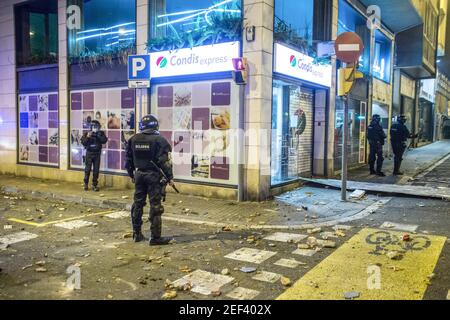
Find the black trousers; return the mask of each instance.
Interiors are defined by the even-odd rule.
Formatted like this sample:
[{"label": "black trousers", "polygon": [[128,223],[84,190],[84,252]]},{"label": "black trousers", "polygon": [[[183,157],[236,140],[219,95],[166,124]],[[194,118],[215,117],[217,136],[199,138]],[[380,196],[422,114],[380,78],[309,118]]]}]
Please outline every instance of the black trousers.
[{"label": "black trousers", "polygon": [[93,169],[93,178],[92,180],[93,186],[97,186],[98,182],[100,167],[101,153],[94,153],[88,152],[86,153],[85,164],[85,170],[84,183],[87,184],[89,183],[90,174],[92,169]]},{"label": "black trousers", "polygon": [[[378,173],[382,171],[383,161],[384,161],[383,154],[383,146],[379,143],[370,143],[369,146],[370,146],[369,161],[370,171],[375,171]],[[375,169],[375,162],[376,164],[376,171]]]},{"label": "black trousers", "polygon": [[400,170],[401,165],[403,158],[404,153],[406,149],[406,145],[404,143],[400,142],[393,142],[394,141],[391,142],[394,155],[394,173],[398,173]]},{"label": "black trousers", "polygon": [[150,171],[146,172],[137,171],[135,175],[135,187],[134,202],[131,215],[133,230],[136,231],[140,231],[142,224],[143,209],[145,206],[147,197],[149,198],[150,208],[149,216],[151,225],[151,239],[157,239],[161,237],[162,221],[161,217],[164,212],[164,207],[162,206],[163,186],[161,183],[161,177],[159,173]]}]

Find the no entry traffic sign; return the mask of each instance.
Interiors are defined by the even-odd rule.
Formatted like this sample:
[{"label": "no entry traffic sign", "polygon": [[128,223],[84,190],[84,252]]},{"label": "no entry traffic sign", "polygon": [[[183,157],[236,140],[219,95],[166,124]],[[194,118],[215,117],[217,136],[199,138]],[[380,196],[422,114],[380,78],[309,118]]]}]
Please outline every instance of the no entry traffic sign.
[{"label": "no entry traffic sign", "polygon": [[341,61],[347,63],[354,63],[358,61],[364,49],[364,45],[362,40],[356,33],[352,32],[347,32],[338,36],[335,42],[335,50],[337,58]]}]

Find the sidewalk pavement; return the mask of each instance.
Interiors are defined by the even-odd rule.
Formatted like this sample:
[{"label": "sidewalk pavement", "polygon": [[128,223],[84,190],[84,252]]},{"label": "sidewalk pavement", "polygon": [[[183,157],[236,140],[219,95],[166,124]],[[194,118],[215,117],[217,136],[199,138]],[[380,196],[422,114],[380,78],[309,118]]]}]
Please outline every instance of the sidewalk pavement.
[{"label": "sidewalk pavement", "polygon": [[[379,177],[375,175],[370,175],[369,170],[367,165],[363,167],[350,170],[349,169],[348,180],[364,182],[369,182],[387,184],[408,184],[412,179],[414,177],[418,175],[446,156],[450,154],[450,140],[443,140],[418,148],[406,151],[403,159],[401,170],[405,175],[403,176],[393,176],[394,158],[385,159],[383,166],[383,171],[386,175],[386,177]],[[340,175],[335,178],[339,179]]]},{"label": "sidewalk pavement", "polygon": [[[265,229],[296,230],[335,225],[367,216],[391,199],[369,195],[360,200],[340,202],[340,191],[324,188],[305,187],[284,194],[273,200],[259,203],[239,202],[168,193],[165,205],[163,220],[233,229],[251,229],[256,230]],[[2,175],[0,179],[0,190],[5,193],[18,193],[42,199],[56,199],[68,203],[79,203],[90,206],[129,211],[131,207],[133,195],[133,190],[103,189],[97,193],[90,191],[83,191],[82,183],[59,182],[23,177],[8,176]]]}]

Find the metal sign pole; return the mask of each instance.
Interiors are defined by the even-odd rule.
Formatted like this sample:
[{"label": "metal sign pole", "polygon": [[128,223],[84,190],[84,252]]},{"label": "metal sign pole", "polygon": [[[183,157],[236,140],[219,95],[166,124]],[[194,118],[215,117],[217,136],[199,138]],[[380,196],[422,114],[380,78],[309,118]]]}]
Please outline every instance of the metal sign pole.
[{"label": "metal sign pole", "polygon": [[347,152],[348,148],[347,148],[349,132],[348,122],[349,124],[348,109],[348,94],[342,97],[344,104],[343,136],[342,155],[342,172],[341,176],[342,180],[341,187],[341,201],[347,201],[347,179],[348,173],[347,162],[348,164],[347,157],[348,157]]}]

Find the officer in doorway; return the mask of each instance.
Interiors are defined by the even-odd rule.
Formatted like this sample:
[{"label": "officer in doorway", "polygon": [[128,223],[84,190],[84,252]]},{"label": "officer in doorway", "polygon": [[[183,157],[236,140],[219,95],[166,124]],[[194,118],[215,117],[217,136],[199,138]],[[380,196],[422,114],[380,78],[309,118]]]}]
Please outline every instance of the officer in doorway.
[{"label": "officer in doorway", "polygon": [[407,120],[406,115],[401,115],[397,117],[397,121],[391,126],[390,133],[391,143],[394,155],[394,170],[393,175],[404,175],[400,170],[401,165],[403,158],[404,153],[407,147],[406,142],[408,138],[413,138],[419,136],[417,135],[413,136],[408,129],[405,124]]},{"label": "officer in doorway", "polygon": [[[385,143],[386,135],[381,125],[381,117],[376,114],[372,116],[372,120],[368,128],[368,133],[367,135],[370,147],[369,162],[370,170],[370,174],[375,174],[379,176],[384,177],[385,175],[382,171],[382,167],[384,159],[383,156],[383,146]],[[375,161],[376,163],[376,171],[375,168]]]},{"label": "officer in doorway", "polygon": [[161,203],[165,193],[165,188],[167,184],[174,186],[171,159],[170,161],[171,146],[165,138],[160,135],[158,131],[159,127],[158,119],[153,115],[148,115],[143,117],[139,125],[139,129],[141,132],[131,137],[127,145],[126,159],[126,169],[135,186],[134,202],[131,215],[133,230],[133,241],[139,242],[145,239],[141,231],[143,210],[146,204],[147,195],[150,203],[150,214],[151,232],[150,245],[162,245],[169,244],[172,239],[161,236],[162,221],[161,216],[165,210]]},{"label": "officer in doorway", "polygon": [[90,131],[84,133],[81,139],[81,144],[86,148],[85,165],[84,188],[86,192],[88,189],[89,179],[92,167],[93,169],[93,177],[92,182],[93,186],[93,190],[97,192],[99,191],[98,184],[102,146],[104,144],[108,141],[108,139],[103,131],[101,131],[101,124],[95,120],[90,123],[91,127]]}]

